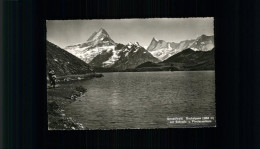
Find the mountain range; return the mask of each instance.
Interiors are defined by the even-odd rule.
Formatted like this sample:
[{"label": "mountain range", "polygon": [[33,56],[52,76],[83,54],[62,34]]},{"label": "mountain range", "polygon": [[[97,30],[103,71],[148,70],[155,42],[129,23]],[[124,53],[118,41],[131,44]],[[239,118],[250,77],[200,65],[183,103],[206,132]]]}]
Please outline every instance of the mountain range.
[{"label": "mountain range", "polygon": [[129,71],[164,71],[175,70],[182,71],[201,70],[215,70],[215,48],[211,49],[213,50],[207,51],[195,51],[191,49],[186,49],[174,55],[163,61],[158,63],[148,62],[142,64],[131,70]]},{"label": "mountain range", "polygon": [[116,43],[112,40],[107,32],[107,31],[102,28],[98,31],[93,33],[85,43],[69,46],[66,47],[65,50],[76,56],[92,66],[95,67],[116,68],[114,69],[122,70],[130,68],[134,68],[139,65],[143,63],[148,61],[155,62],[159,62],[159,60],[141,46],[140,46],[138,42],[132,43],[131,42],[125,45],[120,43]]},{"label": "mountain range", "polygon": [[189,48],[195,51],[209,51],[213,49],[214,47],[214,36],[210,36],[202,35],[198,37],[199,38],[189,40],[185,40],[178,43],[172,42],[167,42],[163,40],[158,40],[155,38],[153,38],[150,44],[147,48],[148,51],[155,57],[162,61],[163,61],[172,56],[184,50]]},{"label": "mountain range", "polygon": [[[163,40],[158,40],[155,38],[153,38],[150,44],[146,49],[137,42],[134,43],[130,42],[127,44],[117,43],[113,40],[105,29],[102,28],[92,34],[84,43],[73,45],[65,47],[65,50],[79,58],[89,65],[97,70],[114,71],[121,71],[138,68],[144,68],[142,64],[146,65],[153,64],[168,67],[169,62],[173,62],[176,67],[176,69],[181,70],[186,69],[186,65],[192,65],[192,62],[184,61],[186,62],[176,62],[175,58],[176,59],[188,59],[193,60],[194,65],[200,63],[203,58],[199,56],[210,51],[214,48],[214,36],[202,35],[195,39],[187,40],[182,41],[178,43],[174,42],[167,42]],[[201,67],[201,69],[212,69],[211,64],[212,60],[206,60],[205,63],[210,62],[210,67],[204,68]],[[188,48],[188,55],[184,54]],[[214,57],[206,57],[214,60]],[[184,53],[178,54],[182,52]]]}]

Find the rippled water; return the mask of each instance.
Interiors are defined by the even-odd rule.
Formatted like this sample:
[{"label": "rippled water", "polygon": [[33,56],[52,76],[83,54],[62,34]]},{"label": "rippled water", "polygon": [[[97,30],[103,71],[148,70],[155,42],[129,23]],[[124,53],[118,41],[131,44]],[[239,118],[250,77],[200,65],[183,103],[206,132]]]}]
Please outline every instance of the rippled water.
[{"label": "rippled water", "polygon": [[[178,127],[177,125],[171,124],[167,121],[167,117],[172,117],[187,116],[192,117],[211,116],[215,116],[215,71],[177,71],[175,72],[130,72],[104,73],[104,78],[99,78],[77,82],[75,84],[84,86],[88,90],[80,100],[74,102],[65,108],[65,110],[67,115],[72,117],[83,124],[88,129],[113,129],[136,128],[171,128]],[[216,124],[209,124],[214,126]]]}]

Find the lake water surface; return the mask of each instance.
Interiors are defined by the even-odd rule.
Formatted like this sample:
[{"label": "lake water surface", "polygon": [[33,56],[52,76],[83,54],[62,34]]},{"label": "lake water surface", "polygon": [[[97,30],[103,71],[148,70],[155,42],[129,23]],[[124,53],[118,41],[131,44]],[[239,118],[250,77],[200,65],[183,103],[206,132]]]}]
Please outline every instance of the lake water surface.
[{"label": "lake water surface", "polygon": [[78,100],[69,105],[65,109],[65,113],[84,125],[88,129],[114,129],[137,128],[165,128],[184,127],[207,126],[215,126],[215,122],[208,124],[181,124],[183,125],[169,123],[166,117],[200,117],[204,116],[215,117],[215,71],[177,71],[175,72],[126,72],[104,73],[104,78],[97,78],[90,80],[81,81],[74,83],[77,85],[81,85],[87,89],[87,92]]}]

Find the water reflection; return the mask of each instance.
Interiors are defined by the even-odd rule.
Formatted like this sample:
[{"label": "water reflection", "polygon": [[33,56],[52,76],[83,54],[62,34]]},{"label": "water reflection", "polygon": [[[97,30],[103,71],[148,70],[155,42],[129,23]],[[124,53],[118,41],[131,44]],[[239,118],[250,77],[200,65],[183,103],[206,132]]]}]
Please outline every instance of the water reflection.
[{"label": "water reflection", "polygon": [[88,129],[104,129],[127,128],[158,128],[175,127],[173,124],[169,125],[166,120],[167,117],[171,115],[178,116],[215,116],[215,71],[205,72],[199,71],[201,72],[158,72],[126,73],[104,73],[105,77],[101,78],[78,82],[77,85],[81,85],[88,89],[88,90],[81,102],[74,102],[65,109],[67,114],[85,125]]}]

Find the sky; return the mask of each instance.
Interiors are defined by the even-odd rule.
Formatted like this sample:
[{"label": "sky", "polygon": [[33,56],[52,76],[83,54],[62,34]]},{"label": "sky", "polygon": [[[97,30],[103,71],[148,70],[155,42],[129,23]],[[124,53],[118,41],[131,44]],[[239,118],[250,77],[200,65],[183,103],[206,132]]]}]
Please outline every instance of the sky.
[{"label": "sky", "polygon": [[212,16],[211,18],[207,18],[164,18],[142,19],[116,19],[94,20],[46,20],[47,32],[47,40],[57,45],[62,48],[65,48],[66,46],[73,45],[86,42],[89,37],[93,34],[93,32],[97,31],[101,28],[105,29],[113,40],[118,43],[126,44],[130,42],[139,42],[140,46],[148,47],[153,37],[159,40],[163,40],[167,42],[178,42],[190,39],[194,39],[203,34],[208,35],[214,35],[214,22]]}]

